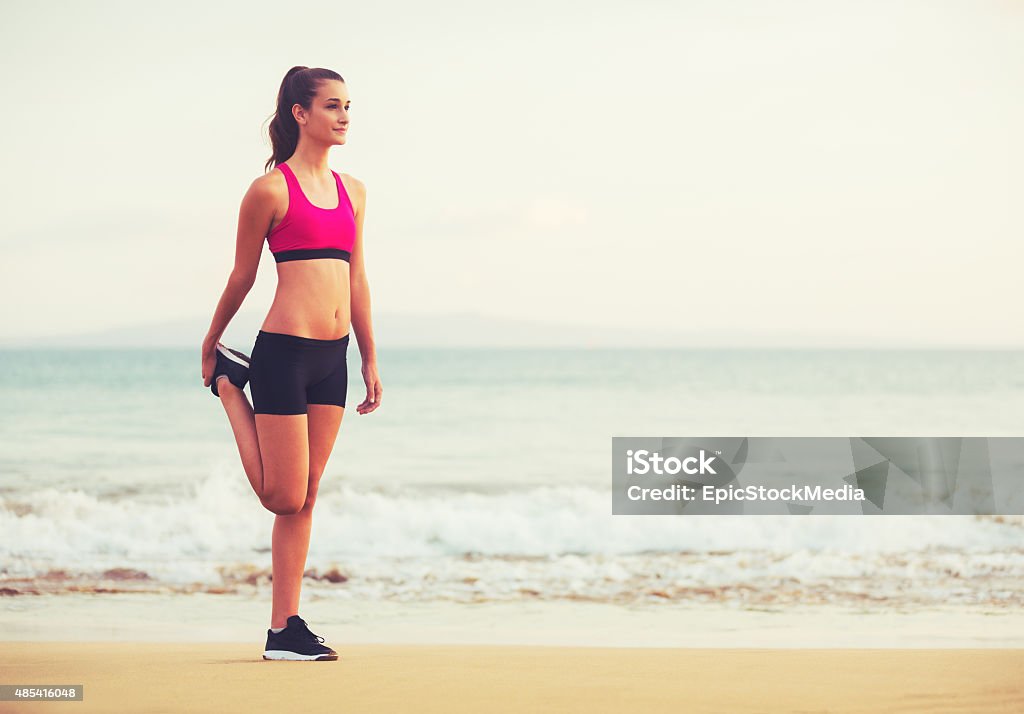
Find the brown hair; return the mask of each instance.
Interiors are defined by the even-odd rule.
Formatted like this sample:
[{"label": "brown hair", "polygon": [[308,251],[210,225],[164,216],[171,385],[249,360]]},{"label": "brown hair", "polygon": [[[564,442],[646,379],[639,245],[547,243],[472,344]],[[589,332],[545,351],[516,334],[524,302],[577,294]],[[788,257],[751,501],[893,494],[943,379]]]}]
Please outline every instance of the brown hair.
[{"label": "brown hair", "polygon": [[299,127],[292,113],[292,107],[299,103],[305,110],[310,110],[322,80],[336,80],[344,82],[342,76],[330,69],[294,66],[285,74],[279,89],[276,112],[271,117],[269,132],[273,150],[272,155],[265,164],[265,171],[287,160],[295,151],[299,137]]}]

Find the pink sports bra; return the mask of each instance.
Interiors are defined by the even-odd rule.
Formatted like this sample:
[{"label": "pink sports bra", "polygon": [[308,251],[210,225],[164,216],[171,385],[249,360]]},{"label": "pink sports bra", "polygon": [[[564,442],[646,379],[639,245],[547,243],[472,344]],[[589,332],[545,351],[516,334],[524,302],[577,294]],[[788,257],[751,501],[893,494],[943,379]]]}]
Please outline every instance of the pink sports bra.
[{"label": "pink sports bra", "polygon": [[315,206],[307,199],[290,167],[282,163],[277,165],[284,175],[288,186],[288,208],[282,221],[266,236],[269,248],[277,262],[322,258],[333,258],[349,261],[357,230],[353,207],[339,175],[332,170],[338,189],[338,204],[336,208],[326,209]]}]

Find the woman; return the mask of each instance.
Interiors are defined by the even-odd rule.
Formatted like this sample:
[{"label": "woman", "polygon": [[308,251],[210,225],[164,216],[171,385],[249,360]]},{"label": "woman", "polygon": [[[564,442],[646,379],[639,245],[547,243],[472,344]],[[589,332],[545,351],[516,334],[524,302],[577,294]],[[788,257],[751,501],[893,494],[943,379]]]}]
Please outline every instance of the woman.
[{"label": "woman", "polygon": [[[350,327],[356,334],[367,392],[356,412],[367,415],[380,407],[382,396],[370,316],[370,295],[364,266],[362,230],[367,194],[364,183],[346,174],[338,175],[327,166],[330,147],[346,143],[350,102],[344,78],[329,69],[300,67],[289,69],[279,89],[277,110],[269,128],[274,153],[265,166],[276,168],[253,181],[241,202],[234,266],[202,347],[202,376],[227,413],[248,479],[264,507],[276,514],[272,536],[273,608],[263,659],[336,660],[337,656],[297,613],[319,481],[334,444],[344,412],[347,386],[347,351]],[[278,283],[274,300],[259,332],[250,357],[218,341],[254,283],[265,237],[277,263]],[[251,406],[242,389],[248,380],[253,402]]]}]

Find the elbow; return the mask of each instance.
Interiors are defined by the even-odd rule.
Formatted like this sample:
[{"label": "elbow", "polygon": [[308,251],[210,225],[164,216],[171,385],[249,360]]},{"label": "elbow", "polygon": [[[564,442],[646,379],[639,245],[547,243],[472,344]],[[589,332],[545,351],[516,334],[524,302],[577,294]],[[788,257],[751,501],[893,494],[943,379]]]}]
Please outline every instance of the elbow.
[{"label": "elbow", "polygon": [[351,283],[352,292],[368,290],[368,282],[365,273],[360,271],[353,273],[350,279]]},{"label": "elbow", "polygon": [[255,283],[256,275],[245,272],[233,271],[229,279],[229,285],[233,291],[239,292],[246,295],[251,289]]}]

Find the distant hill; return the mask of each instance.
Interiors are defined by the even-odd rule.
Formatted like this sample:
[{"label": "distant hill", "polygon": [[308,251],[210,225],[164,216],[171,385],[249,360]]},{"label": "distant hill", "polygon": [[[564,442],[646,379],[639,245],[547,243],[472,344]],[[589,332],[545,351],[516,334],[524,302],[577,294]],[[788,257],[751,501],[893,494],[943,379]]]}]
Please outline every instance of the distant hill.
[{"label": "distant hill", "polygon": [[[764,348],[910,348],[931,346],[882,344],[879,340],[864,336],[827,334],[819,329],[813,333],[737,330],[688,330],[683,327],[667,327],[663,330],[633,328],[611,323],[604,327],[536,322],[493,317],[471,312],[440,314],[400,314],[381,312],[373,315],[376,343],[391,348],[420,347],[475,347],[486,348],[571,347]],[[173,321],[133,325],[96,331],[36,338],[30,340],[0,339],[0,348],[27,347],[153,347],[198,348],[209,325],[209,315]],[[222,339],[226,344],[248,352],[264,319],[263,313],[241,311],[234,317]]]}]

